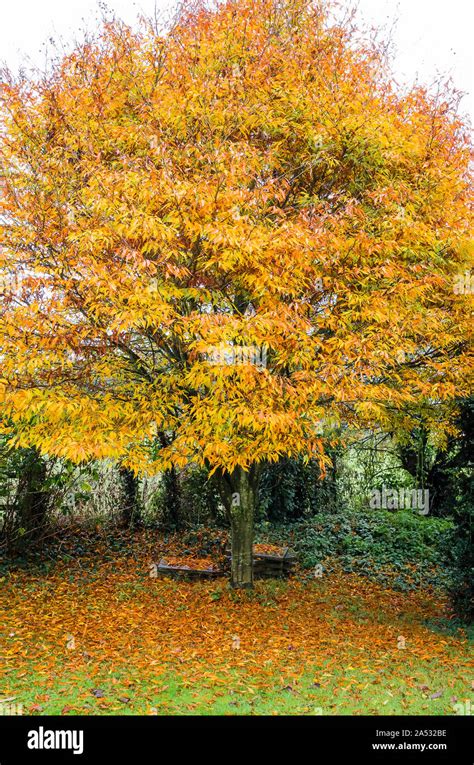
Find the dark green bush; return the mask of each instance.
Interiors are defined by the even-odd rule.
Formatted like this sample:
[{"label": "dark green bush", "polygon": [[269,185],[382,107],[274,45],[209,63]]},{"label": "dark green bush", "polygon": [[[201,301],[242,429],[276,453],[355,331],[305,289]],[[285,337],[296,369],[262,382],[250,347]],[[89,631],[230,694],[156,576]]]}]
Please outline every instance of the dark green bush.
[{"label": "dark green bush", "polygon": [[275,523],[292,522],[317,513],[324,509],[331,511],[335,509],[337,502],[336,484],[332,470],[322,479],[319,465],[315,460],[305,464],[302,458],[282,458],[276,463],[272,463],[264,466],[260,482],[258,506],[258,517]]},{"label": "dark green bush", "polygon": [[346,571],[362,574],[400,589],[411,589],[418,586],[441,585],[447,586],[451,582],[454,563],[452,544],[453,524],[450,520],[421,516],[409,511],[392,512],[385,510],[372,510],[363,512],[340,512],[333,514],[321,513],[291,526],[263,524],[259,529],[259,537],[274,540],[285,540],[294,549],[303,568],[313,569],[320,564],[326,572],[338,565]]},{"label": "dark green bush", "polygon": [[472,624],[474,620],[474,550],[473,539],[474,517],[474,498],[471,484],[469,491],[465,494],[466,502],[460,505],[455,515],[450,544],[453,558],[452,577],[449,588],[449,592],[453,608],[458,617],[462,620]]},{"label": "dark green bush", "polygon": [[209,479],[208,472],[204,469],[194,466],[190,466],[185,470],[177,472],[172,476],[168,474],[163,474],[160,483],[151,500],[148,510],[148,518],[167,530],[192,526],[221,524],[226,523],[220,503],[217,487],[213,478]]}]

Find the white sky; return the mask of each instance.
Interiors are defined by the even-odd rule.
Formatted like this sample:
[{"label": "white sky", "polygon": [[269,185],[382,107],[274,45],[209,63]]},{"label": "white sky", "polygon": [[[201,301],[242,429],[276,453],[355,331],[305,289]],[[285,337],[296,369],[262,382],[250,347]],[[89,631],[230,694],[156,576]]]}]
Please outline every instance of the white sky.
[{"label": "white sky", "polygon": [[[394,21],[398,20],[393,31],[396,54],[394,65],[395,76],[402,83],[410,83],[416,79],[427,84],[432,83],[438,73],[449,74],[457,88],[466,93],[462,103],[462,111],[469,114],[474,123],[474,76],[472,30],[474,19],[474,4],[469,0],[374,0],[358,0],[359,9],[367,25],[386,25],[391,28]],[[41,66],[45,63],[45,45],[50,37],[67,43],[85,27],[93,29],[96,23],[97,13],[97,0],[4,0],[0,19],[0,60],[15,71],[26,56],[35,64]],[[107,6],[128,23],[133,23],[140,11],[152,14],[156,5],[159,10],[174,4],[168,0],[107,0]]]}]

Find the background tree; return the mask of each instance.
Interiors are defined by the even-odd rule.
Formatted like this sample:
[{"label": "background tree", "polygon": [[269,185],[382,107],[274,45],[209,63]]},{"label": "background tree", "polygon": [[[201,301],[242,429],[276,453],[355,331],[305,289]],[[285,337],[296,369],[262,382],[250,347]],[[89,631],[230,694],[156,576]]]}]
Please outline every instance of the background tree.
[{"label": "background tree", "polygon": [[453,423],[455,427],[450,431],[442,448],[436,448],[431,441],[429,427],[424,421],[422,413],[418,415],[418,425],[411,431],[406,433],[402,441],[397,446],[402,467],[413,476],[417,486],[426,488],[430,493],[430,511],[438,515],[449,515],[462,505],[466,504],[472,480],[472,456],[474,452],[474,406],[473,397],[458,402]]},{"label": "background tree", "polygon": [[139,483],[138,477],[129,468],[121,466],[119,469],[119,473],[122,484],[124,496],[124,501],[122,509],[122,522],[125,527],[132,527],[138,524],[140,519]]},{"label": "background tree", "polygon": [[[454,294],[453,280],[469,261],[469,146],[466,130],[456,114],[457,95],[442,86],[434,96],[419,87],[401,95],[391,81],[383,45],[362,39],[353,21],[332,21],[330,5],[302,0],[234,0],[209,9],[202,3],[184,6],[171,27],[161,31],[147,24],[137,32],[115,22],[60,61],[51,74],[35,81],[7,79],[3,89],[2,136],[4,185],[0,269],[14,278],[1,297],[2,402],[16,429],[16,443],[79,461],[93,457],[113,456],[135,472],[165,470],[197,462],[217,476],[232,528],[233,585],[252,585],[252,528],[261,464],[300,454],[327,466],[323,442],[327,421],[385,428],[409,404],[424,402],[435,436],[442,440],[446,429],[436,410],[450,398],[467,395],[471,359],[467,351],[469,295]],[[165,446],[154,448],[158,433],[175,434]]]}]

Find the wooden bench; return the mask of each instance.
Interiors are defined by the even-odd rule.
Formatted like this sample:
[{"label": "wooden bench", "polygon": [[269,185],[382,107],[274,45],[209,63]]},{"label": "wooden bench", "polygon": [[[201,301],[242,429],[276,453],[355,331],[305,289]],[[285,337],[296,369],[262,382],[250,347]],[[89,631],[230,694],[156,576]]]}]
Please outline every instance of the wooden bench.
[{"label": "wooden bench", "polygon": [[212,568],[192,568],[186,565],[179,566],[167,564],[163,558],[156,566],[156,577],[165,577],[179,579],[202,580],[211,580],[222,576],[226,573],[224,570]]},{"label": "wooden bench", "polygon": [[[296,555],[286,547],[282,549],[281,555],[266,553],[254,552],[253,559],[253,564],[254,578],[258,579],[271,578],[287,578],[293,573],[296,561]],[[230,567],[231,559],[231,552],[229,548],[226,551],[226,557]]]},{"label": "wooden bench", "polygon": [[[286,546],[280,555],[267,553],[254,552],[253,561],[254,577],[258,579],[275,578],[287,578],[293,573],[297,557]],[[227,548],[225,554],[227,565],[223,568],[208,567],[204,568],[193,568],[187,565],[169,565],[164,558],[155,565],[152,576],[180,579],[186,579],[194,581],[201,580],[212,580],[226,575],[230,569],[231,563],[231,550]]]}]

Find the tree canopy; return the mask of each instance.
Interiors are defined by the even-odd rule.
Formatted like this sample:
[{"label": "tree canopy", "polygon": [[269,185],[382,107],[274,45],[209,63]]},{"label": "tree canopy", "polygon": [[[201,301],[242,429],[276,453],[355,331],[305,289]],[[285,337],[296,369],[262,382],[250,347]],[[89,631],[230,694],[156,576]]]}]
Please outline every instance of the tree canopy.
[{"label": "tree canopy", "polygon": [[[6,77],[2,89],[2,216],[0,225],[1,317],[1,395],[5,430],[14,429],[16,443],[75,460],[112,455],[136,471],[163,469],[192,462],[227,471],[299,453],[325,461],[321,422],[375,423],[384,427],[411,407],[422,405],[432,412],[432,426],[441,428],[435,408],[468,393],[471,358],[468,350],[470,297],[453,291],[453,279],[469,265],[470,186],[468,131],[456,112],[457,96],[445,86],[433,94],[420,86],[402,93],[392,79],[383,44],[362,37],[353,19],[335,21],[329,4],[297,0],[231,0],[210,8],[201,2],[180,11],[171,27],[161,30],[146,22],[137,31],[115,21],[63,58],[49,74],[35,79]],[[234,356],[238,347],[254,350],[262,363],[254,363],[251,354]],[[172,432],[174,437],[156,447],[159,432]]]}]

